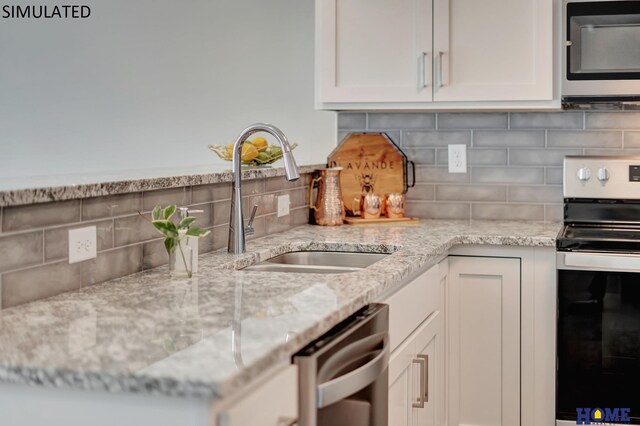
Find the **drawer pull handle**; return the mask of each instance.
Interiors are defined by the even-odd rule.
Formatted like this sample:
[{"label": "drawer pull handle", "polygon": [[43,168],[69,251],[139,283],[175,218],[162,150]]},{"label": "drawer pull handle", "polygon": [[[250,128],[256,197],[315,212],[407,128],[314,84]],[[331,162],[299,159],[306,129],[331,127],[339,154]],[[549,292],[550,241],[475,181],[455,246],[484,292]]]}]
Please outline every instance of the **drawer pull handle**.
[{"label": "drawer pull handle", "polygon": [[424,396],[426,391],[425,386],[424,374],[425,368],[425,358],[420,357],[412,360],[412,363],[420,365],[420,388],[419,395],[417,398],[417,402],[412,403],[412,407],[417,408],[424,408],[425,401]]},{"label": "drawer pull handle", "polygon": [[422,355],[417,355],[418,358],[424,360],[424,365],[425,365],[423,378],[425,383],[425,390],[423,394],[424,396],[424,401],[429,403],[429,357],[428,355],[424,355],[420,354]]}]

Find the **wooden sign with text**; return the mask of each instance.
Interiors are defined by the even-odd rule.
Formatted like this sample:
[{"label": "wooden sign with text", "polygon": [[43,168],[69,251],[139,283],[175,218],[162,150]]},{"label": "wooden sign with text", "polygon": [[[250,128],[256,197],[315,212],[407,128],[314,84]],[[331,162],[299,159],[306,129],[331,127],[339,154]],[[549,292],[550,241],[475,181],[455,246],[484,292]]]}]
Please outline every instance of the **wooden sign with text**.
[{"label": "wooden sign with text", "polygon": [[351,214],[354,199],[359,199],[361,195],[370,192],[383,196],[388,193],[397,192],[405,192],[406,188],[405,178],[406,158],[396,145],[384,134],[378,133],[365,134],[361,133],[355,133],[347,136],[329,156],[328,161],[329,166],[339,166],[343,167],[340,177],[340,181],[342,196],[347,211]]}]

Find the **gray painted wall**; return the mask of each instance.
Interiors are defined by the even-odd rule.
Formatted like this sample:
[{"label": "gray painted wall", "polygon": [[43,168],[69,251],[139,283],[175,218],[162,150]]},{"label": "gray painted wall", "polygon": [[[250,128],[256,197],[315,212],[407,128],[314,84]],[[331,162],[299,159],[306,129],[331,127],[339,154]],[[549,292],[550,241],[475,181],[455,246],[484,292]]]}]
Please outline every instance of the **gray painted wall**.
[{"label": "gray painted wall", "polygon": [[[335,144],[335,113],[315,111],[313,102],[314,2],[310,0],[180,0],[86,0],[92,11],[89,19],[0,19],[0,159],[0,179],[9,177],[224,163],[207,150],[207,144],[226,144],[232,142],[244,127],[254,122],[265,121],[278,125],[299,147],[295,154],[300,164],[310,164],[325,156]],[[26,5],[34,2],[18,0],[10,4]]]},{"label": "gray painted wall", "polygon": [[[424,113],[340,113],[338,119],[338,137],[340,141],[348,132],[366,131],[387,133],[417,165],[417,186],[408,192],[408,213],[416,216],[441,219],[515,219],[562,221],[562,163],[565,155],[640,155],[640,113],[631,111],[611,112],[569,111],[563,112]],[[447,144],[466,144],[468,148],[468,172],[464,174],[449,174],[447,164]]]}]

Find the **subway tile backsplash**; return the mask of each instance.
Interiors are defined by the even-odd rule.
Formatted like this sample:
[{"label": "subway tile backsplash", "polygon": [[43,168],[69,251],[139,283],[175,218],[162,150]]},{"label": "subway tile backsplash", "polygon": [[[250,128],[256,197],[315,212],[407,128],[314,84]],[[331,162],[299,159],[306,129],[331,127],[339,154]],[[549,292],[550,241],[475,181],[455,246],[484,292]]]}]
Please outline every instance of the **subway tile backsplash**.
[{"label": "subway tile backsplash", "polygon": [[[168,259],[161,237],[149,222],[140,216],[138,211],[149,217],[149,213],[156,204],[164,205],[173,204],[186,205],[203,212],[195,214],[199,225],[212,231],[198,243],[200,254],[223,248],[227,243],[230,209],[231,183],[216,183],[65,201],[0,208],[0,308],[6,308],[77,289],[166,264]],[[253,203],[260,205],[254,224],[256,232],[250,239],[285,230],[308,222],[308,197],[310,176],[307,172],[296,182],[289,182],[283,177],[253,179],[242,182],[246,218]],[[97,258],[76,264],[68,264],[68,230],[93,225],[97,227]],[[277,196],[288,194],[291,200],[290,215],[278,218],[275,213]]]},{"label": "subway tile backsplash", "polygon": [[[640,111],[559,111],[555,112],[439,112],[435,113],[385,112],[340,112],[338,122],[338,135],[341,139],[351,132],[386,132],[416,164],[417,185],[408,192],[408,213],[415,216],[438,219],[516,219],[562,221],[562,163],[565,155],[640,155]],[[468,169],[466,174],[449,174],[447,169],[449,144],[467,144]]]}]

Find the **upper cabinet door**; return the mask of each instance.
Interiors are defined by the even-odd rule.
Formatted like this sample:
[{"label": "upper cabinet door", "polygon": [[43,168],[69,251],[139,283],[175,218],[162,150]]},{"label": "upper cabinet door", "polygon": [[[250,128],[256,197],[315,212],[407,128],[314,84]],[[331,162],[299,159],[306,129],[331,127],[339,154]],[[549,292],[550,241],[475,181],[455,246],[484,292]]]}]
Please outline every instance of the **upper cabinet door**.
[{"label": "upper cabinet door", "polygon": [[553,0],[434,0],[434,101],[532,101],[553,99]]},{"label": "upper cabinet door", "polygon": [[316,96],[319,103],[344,102],[428,102],[432,100],[432,0],[316,0]]}]

